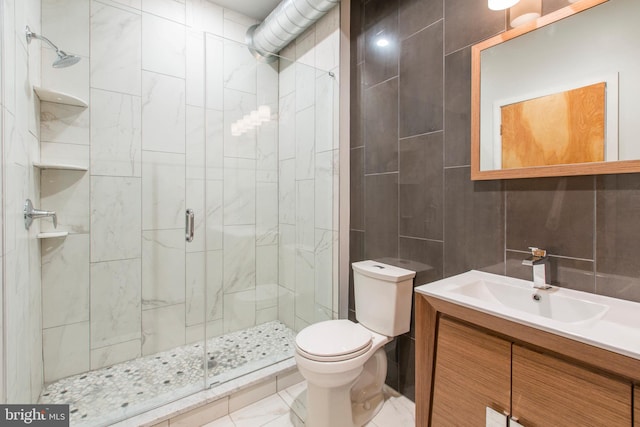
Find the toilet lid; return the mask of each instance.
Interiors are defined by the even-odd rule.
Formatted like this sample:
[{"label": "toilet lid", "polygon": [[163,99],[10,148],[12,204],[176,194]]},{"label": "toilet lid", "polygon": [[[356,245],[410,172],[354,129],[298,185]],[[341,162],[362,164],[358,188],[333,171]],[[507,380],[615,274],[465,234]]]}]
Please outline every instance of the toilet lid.
[{"label": "toilet lid", "polygon": [[372,346],[372,334],[365,328],[355,323],[345,319],[320,322],[312,325],[305,328],[296,335],[296,346],[303,356],[307,357],[314,360],[329,361],[336,361],[350,359],[366,352]]}]

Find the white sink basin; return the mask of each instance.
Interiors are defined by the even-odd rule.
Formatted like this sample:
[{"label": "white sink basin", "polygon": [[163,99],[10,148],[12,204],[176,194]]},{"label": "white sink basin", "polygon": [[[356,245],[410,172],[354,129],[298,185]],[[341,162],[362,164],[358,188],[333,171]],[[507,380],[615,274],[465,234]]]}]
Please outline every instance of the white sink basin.
[{"label": "white sink basin", "polygon": [[532,282],[473,270],[462,274],[414,288],[416,292],[470,308],[512,321],[573,339],[635,358],[640,360],[640,303],[633,302],[557,287],[546,290],[540,290],[533,288]]},{"label": "white sink basin", "polygon": [[541,316],[563,322],[582,322],[594,320],[601,317],[608,309],[607,305],[586,301],[557,294],[558,287],[543,291],[534,290],[531,285],[526,287],[483,280],[478,280],[451,289],[451,292],[491,303],[500,304],[507,308],[522,311],[529,314]]}]

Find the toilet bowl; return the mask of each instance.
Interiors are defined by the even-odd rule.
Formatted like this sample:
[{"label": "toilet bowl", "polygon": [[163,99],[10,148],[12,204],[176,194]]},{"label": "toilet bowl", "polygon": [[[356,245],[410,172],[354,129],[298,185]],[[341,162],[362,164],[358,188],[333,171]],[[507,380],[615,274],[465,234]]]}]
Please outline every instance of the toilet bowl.
[{"label": "toilet bowl", "polygon": [[382,406],[384,399],[382,391],[387,371],[387,361],[384,346],[396,336],[409,331],[411,302],[415,272],[372,261],[353,263],[357,323],[344,319],[320,322],[303,329],[296,337],[295,359],[300,372],[307,381],[307,417],[304,424],[308,427],[347,427],[362,426],[372,419]]}]

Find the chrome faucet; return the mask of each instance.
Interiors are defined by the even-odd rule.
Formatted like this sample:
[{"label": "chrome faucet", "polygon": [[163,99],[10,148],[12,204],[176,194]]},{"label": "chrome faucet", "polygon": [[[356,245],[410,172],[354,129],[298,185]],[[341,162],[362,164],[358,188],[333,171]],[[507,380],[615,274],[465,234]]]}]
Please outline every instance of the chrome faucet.
[{"label": "chrome faucet", "polygon": [[34,219],[46,217],[52,217],[53,221],[54,228],[57,228],[57,216],[55,211],[50,211],[35,209],[30,199],[26,199],[24,206],[24,214],[25,228],[29,229]]},{"label": "chrome faucet", "polygon": [[545,250],[534,247],[528,247],[531,251],[531,257],[527,258],[522,261],[522,265],[530,266],[533,267],[533,286],[537,289],[547,289],[551,288],[551,285],[547,284],[546,275],[546,269],[549,263],[549,258],[547,255]]}]

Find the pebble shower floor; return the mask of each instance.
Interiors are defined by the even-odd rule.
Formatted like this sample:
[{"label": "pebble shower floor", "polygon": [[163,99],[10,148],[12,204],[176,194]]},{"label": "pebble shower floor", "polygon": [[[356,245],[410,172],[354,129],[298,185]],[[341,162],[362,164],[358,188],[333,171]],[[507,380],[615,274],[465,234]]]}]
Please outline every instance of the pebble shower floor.
[{"label": "pebble shower floor", "polygon": [[[92,426],[105,425],[171,401],[186,394],[188,389],[202,390],[204,362],[202,341],[96,370],[62,379],[47,385],[42,392],[38,404],[70,404],[71,426]],[[278,320],[217,337],[208,340],[206,357],[208,384],[213,386],[293,356],[294,352],[295,333]]]}]

